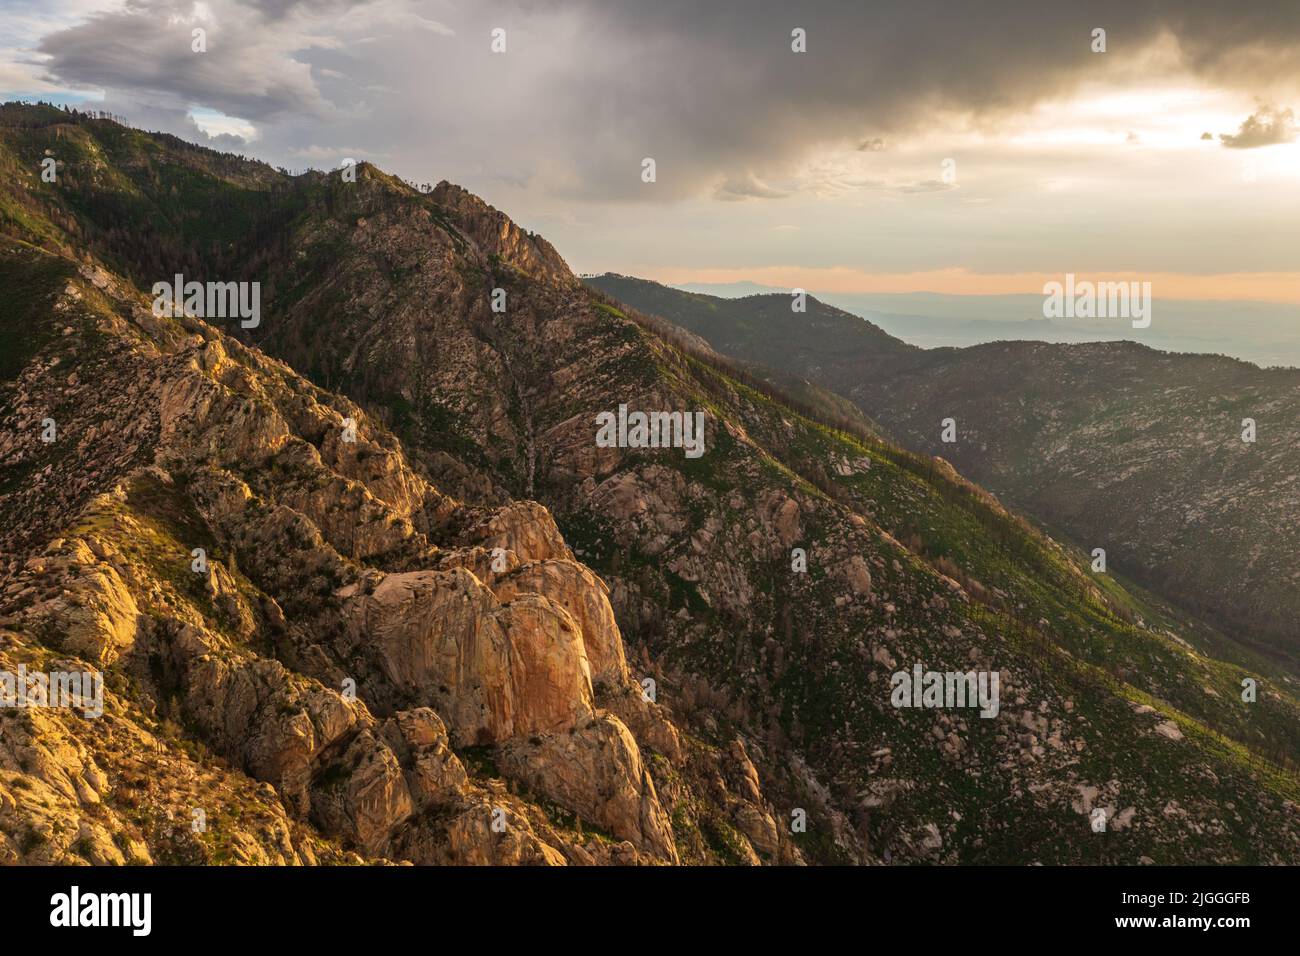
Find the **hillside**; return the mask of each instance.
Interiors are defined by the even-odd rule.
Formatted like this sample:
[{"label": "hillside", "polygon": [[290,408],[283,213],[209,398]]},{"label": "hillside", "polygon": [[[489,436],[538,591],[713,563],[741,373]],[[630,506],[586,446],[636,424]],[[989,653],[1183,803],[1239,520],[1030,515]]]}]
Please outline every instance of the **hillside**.
[{"label": "hillside", "polygon": [[[719,751],[684,737],[632,682],[604,584],[574,558],[545,508],[527,500],[475,509],[441,493],[413,470],[396,439],[359,409],[199,319],[153,316],[149,298],[89,256],[72,257],[30,225],[48,225],[31,205],[9,219],[0,247],[5,307],[0,317],[17,366],[0,391],[1,647],[5,671],[99,669],[105,676],[105,713],[95,719],[64,708],[0,713],[0,859],[12,863],[339,863],[386,860],[426,863],[668,863],[721,861],[709,845],[674,836],[669,814],[691,825],[735,812],[771,819],[743,752]],[[661,800],[646,767],[652,759],[673,767],[672,791]],[[772,861],[800,860],[789,840],[777,834],[768,848]],[[38,439],[47,417],[58,423],[55,442]],[[56,131],[55,145],[85,132],[72,124]],[[136,135],[104,123],[108,136]]]},{"label": "hillside", "polygon": [[[0,114],[0,159],[13,174],[3,207],[6,334],[21,346],[0,402],[0,503],[9,531],[2,605],[7,654],[68,656],[104,665],[113,693],[109,725],[39,710],[18,745],[5,733],[0,824],[19,859],[66,859],[104,806],[107,830],[139,834],[131,855],[166,860],[168,845],[140,820],[190,815],[171,798],[131,794],[134,761],[160,751],[179,780],[196,764],[242,796],[229,830],[242,855],[208,848],[203,858],[457,862],[1077,863],[1294,862],[1300,859],[1297,695],[1265,662],[1218,655],[1209,636],[1148,596],[1089,576],[1081,557],[1036,531],[940,461],[900,451],[811,390],[798,399],[584,288],[552,247],[463,189],[443,183],[427,194],[366,165],[353,184],[323,173],[294,177],[100,121],[12,106]],[[199,278],[261,282],[262,314],[257,328],[149,315],[147,290],[178,270]],[[913,668],[998,672],[1002,694],[997,716],[891,705],[891,674]],[[595,421],[620,407],[703,413],[703,455],[674,448],[601,447]],[[55,186],[32,175],[47,148],[81,166]],[[159,238],[144,248],[122,224],[143,216]],[[215,557],[206,579],[188,570],[193,547]],[[36,436],[50,413],[64,438],[47,446]],[[210,217],[215,208],[249,211],[243,224]],[[1242,678],[1259,680],[1259,700],[1241,702]],[[490,828],[496,807],[511,821],[503,834]],[[1099,807],[1110,824],[1100,835],[1089,824]]]},{"label": "hillside", "polygon": [[[771,295],[728,300],[674,290],[642,280],[607,275],[590,280],[593,287],[690,330],[723,353],[799,376],[848,398],[906,447],[942,457],[1016,507],[1088,550],[1105,548],[1110,570],[1135,580],[1296,672],[1300,663],[1300,456],[1300,369],[1265,369],[1221,356],[1166,353],[1123,342],[1068,345],[1007,341],[959,349],[915,350],[848,313],[809,299],[807,315],[791,314],[787,297]],[[942,442],[942,419],[955,419],[957,441]],[[1242,421],[1256,422],[1256,442],[1242,442]]]}]

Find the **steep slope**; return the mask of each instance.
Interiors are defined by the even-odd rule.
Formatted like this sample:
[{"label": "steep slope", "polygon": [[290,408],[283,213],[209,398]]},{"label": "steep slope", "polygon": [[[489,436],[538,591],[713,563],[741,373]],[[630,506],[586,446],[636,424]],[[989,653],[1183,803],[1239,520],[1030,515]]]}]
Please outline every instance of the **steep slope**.
[{"label": "steep slope", "polygon": [[[773,295],[721,300],[615,275],[589,281],[615,298],[670,320],[704,339],[721,352],[800,376],[847,397],[908,447],[942,456],[1014,505],[1082,544],[1106,549],[1110,566],[1297,670],[1300,664],[1300,456],[1300,370],[1265,369],[1225,357],[1166,353],[1124,342],[1069,345],[1008,341],[960,349],[913,350],[856,317],[809,299],[807,315],[790,313],[788,299]],[[943,442],[941,421],[955,419],[956,442]],[[1242,441],[1244,419],[1255,421],[1256,441]]]},{"label": "steep slope", "polygon": [[[155,317],[146,296],[90,258],[81,263],[14,238],[0,238],[0,276],[6,278],[0,324],[24,349],[0,389],[0,621],[2,672],[101,672],[106,689],[104,714],[57,706],[0,710],[0,858],[8,862],[341,862],[389,859],[428,863],[643,863],[718,860],[708,845],[674,838],[673,822],[740,812],[771,819],[746,759],[685,739],[631,680],[605,584],[574,558],[544,507],[525,500],[477,510],[444,495],[411,469],[398,442],[351,403],[311,386],[285,367],[193,317]],[[777,834],[766,849],[772,862],[800,861],[788,838]],[[654,761],[672,781],[661,800],[648,767]]]},{"label": "steep slope", "polygon": [[[693,715],[692,726],[720,745],[739,734],[767,774],[779,802],[809,811],[814,859],[1104,859],[1079,815],[1100,772],[1138,806],[1182,806],[1206,777],[1191,764],[1168,765],[1145,706],[1189,719],[1188,736],[1221,725],[1278,754],[1295,752],[1296,698],[1273,689],[1265,708],[1220,705],[1240,693],[1241,669],[1199,663],[1170,637],[1126,624],[1057,549],[1005,518],[965,513],[954,477],[935,472],[913,493],[915,471],[819,427],[659,339],[602,302],[590,300],[568,274],[537,270],[509,253],[518,230],[493,209],[449,186],[434,191],[451,227],[400,240],[407,214],[380,197],[361,219],[386,241],[372,248],[363,234],[344,244],[331,276],[365,276],[367,294],[347,296],[357,303],[406,303],[406,323],[375,340],[405,343],[404,354],[347,350],[342,388],[357,395],[383,371],[392,381],[413,372],[438,378],[430,392],[454,407],[498,408],[477,447],[502,448],[496,471],[549,503],[581,554],[607,577],[621,625],[647,648],[660,676],[660,694]],[[929,668],[998,670],[1016,704],[998,721],[895,710],[887,692],[890,673],[917,660]],[[602,448],[594,441],[596,416],[624,404],[630,409],[704,411],[708,450],[696,460],[677,450]],[[914,524],[954,537],[935,555],[970,559],[962,574],[997,588],[986,607],[885,531],[909,531]],[[1170,814],[1166,830],[1147,814],[1149,859],[1168,859],[1174,842],[1196,856]],[[321,310],[288,304],[265,341],[320,322]],[[331,311],[340,328],[369,328],[366,317]],[[446,343],[475,342],[475,359],[467,366]],[[791,573],[794,547],[810,555],[809,574]],[[1077,656],[1041,659],[1043,638]],[[491,311],[492,290],[506,289],[506,312]],[[452,269],[436,265],[453,248],[462,256]],[[454,236],[490,237],[458,250]],[[1111,733],[1126,740],[1127,755],[1112,752]],[[1003,534],[1024,554],[1008,562]],[[844,491],[855,481],[868,481],[871,493]],[[1117,673],[1100,675],[1086,665],[1108,663]],[[332,282],[314,287],[312,299],[330,294]],[[410,250],[397,263],[379,250]],[[428,427],[410,443],[432,444]]]},{"label": "steep slope", "polygon": [[[1005,493],[1008,499],[1089,547],[1105,547],[1110,564],[1300,671],[1300,370],[1262,369],[1227,357],[1166,354],[1126,342],[1047,347],[1036,343],[998,343],[944,356],[941,366],[895,378],[892,389],[865,382],[853,397],[874,410],[899,438],[921,450],[940,447],[932,418],[952,416],[959,424],[959,441],[944,448],[954,463]],[[1245,419],[1254,421],[1255,440],[1243,441]]]},{"label": "steep slope", "polygon": [[[265,188],[266,243],[224,274],[227,250],[215,248],[207,275],[263,281],[264,310],[256,341],[364,406],[362,434],[375,443],[382,419],[402,438],[403,481],[451,490],[469,506],[421,491],[422,511],[399,514],[438,548],[438,562],[410,536],[392,561],[379,541],[350,544],[357,516],[303,508],[312,495],[262,454],[236,476],[259,498],[288,495],[340,558],[366,568],[333,575],[325,607],[281,607],[287,618],[304,614],[297,639],[280,640],[289,668],[331,682],[353,672],[368,708],[431,706],[455,734],[506,729],[394,665],[385,636],[419,631],[424,609],[388,616],[403,599],[389,579],[462,569],[495,540],[476,515],[513,514],[522,495],[545,501],[578,558],[601,575],[636,678],[653,678],[654,707],[617,681],[593,680],[591,694],[656,753],[642,762],[683,859],[845,861],[862,862],[1295,862],[1300,856],[1294,755],[1300,706],[1279,675],[1212,657],[1184,621],[1156,619],[1145,598],[1089,577],[1077,560],[936,460],[909,455],[869,435],[826,426],[709,352],[674,343],[581,286],[548,245],[465,191],[444,183],[428,195],[364,166],[354,184],[315,174]],[[230,478],[219,474],[200,484],[196,507],[213,514],[241,569],[264,567],[249,583],[289,605],[288,576],[317,562],[306,555],[270,561],[264,520],[226,519]],[[893,706],[891,676],[919,664],[926,670],[997,672],[1002,692],[997,713]],[[691,458],[684,448],[611,447],[597,441],[597,416],[619,408],[704,414],[703,454]],[[531,791],[574,759],[562,736],[485,743],[498,771]],[[99,236],[104,256],[136,269],[104,223],[80,215],[78,234]],[[545,565],[537,520],[507,547]],[[569,709],[530,719],[566,722],[589,706],[580,689],[552,698]],[[51,190],[14,198],[24,211],[68,208],[66,198]],[[214,161],[197,193],[243,188]],[[519,599],[479,564],[473,574],[506,608]],[[562,600],[587,646],[590,600]],[[286,368],[230,343],[223,351],[293,378]],[[550,566],[519,574],[528,593],[547,586]],[[655,826],[641,824],[639,852],[655,858]],[[550,795],[572,809],[581,796],[554,782]],[[534,830],[539,840],[568,854],[572,840]],[[1258,702],[1240,700],[1242,678],[1259,680]],[[335,471],[329,440],[305,440]],[[196,163],[161,150],[148,163]],[[140,289],[159,279],[146,270],[131,273]],[[1106,834],[1092,831],[1096,810],[1109,821]],[[667,710],[683,732],[674,736],[660,716]],[[212,419],[214,429],[233,420],[228,407]],[[134,181],[149,195],[148,164]],[[481,751],[463,747],[467,772]],[[191,443],[210,455],[222,442]],[[483,678],[482,692],[509,682]]]}]

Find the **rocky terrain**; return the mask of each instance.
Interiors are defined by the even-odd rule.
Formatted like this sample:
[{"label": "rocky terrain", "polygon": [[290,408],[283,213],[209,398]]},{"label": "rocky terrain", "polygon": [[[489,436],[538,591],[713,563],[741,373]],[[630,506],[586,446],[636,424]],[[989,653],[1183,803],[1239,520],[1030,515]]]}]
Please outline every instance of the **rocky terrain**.
[{"label": "rocky terrain", "polygon": [[[552,247],[470,193],[445,183],[426,193],[366,165],[350,183],[336,173],[299,176],[51,108],[0,109],[0,272],[5,378],[0,395],[0,625],[6,666],[102,668],[108,691],[104,717],[53,709],[0,712],[0,850],[9,862],[818,863],[1147,863],[1300,861],[1299,703],[1294,688],[1264,660],[1219,653],[1212,634],[1150,596],[1089,575],[1085,559],[1024,523],[942,461],[900,451],[815,389],[790,397],[691,339],[677,336],[586,289]],[[149,288],[179,271],[198,279],[261,282],[261,324],[151,314]],[[997,671],[1002,684],[999,714],[892,706],[890,675],[919,663],[929,670]],[[706,452],[597,445],[595,418],[620,407],[703,412]],[[59,183],[41,183],[38,160],[49,150],[64,164]],[[1257,701],[1240,699],[1245,678],[1259,682]]]},{"label": "rocky terrain", "polygon": [[[1266,369],[1222,356],[1166,353],[1127,342],[1062,345],[1028,342],[1001,342],[964,348],[918,349],[893,338],[869,322],[810,298],[806,313],[793,313],[787,296],[762,295],[730,300],[685,293],[643,280],[608,275],[591,280],[595,288],[679,325],[728,354],[834,390],[908,448],[941,456],[1016,507],[1087,549],[1105,548],[1110,568],[1156,592],[1300,674],[1300,377],[1300,370]],[[956,424],[956,441],[944,442],[942,421],[950,417]],[[1242,441],[1244,419],[1255,424],[1254,442]]]},{"label": "rocky terrain", "polygon": [[[395,439],[360,410],[196,318],[155,318],[146,296],[96,262],[78,262],[14,239],[4,239],[5,337],[26,352],[19,374],[5,383],[0,453],[4,476],[3,656],[7,665],[58,671],[63,661],[104,669],[107,712],[98,720],[55,709],[0,712],[0,854],[6,862],[335,862],[365,858],[424,863],[673,863],[681,860],[667,813],[740,812],[769,824],[771,859],[796,862],[799,853],[776,831],[742,748],[716,750],[687,741],[632,681],[605,584],[576,560],[545,508],[528,500],[475,509],[441,493],[411,469]],[[670,799],[661,801],[647,766],[653,759],[668,768]],[[55,442],[38,440],[47,418],[58,423]],[[685,844],[699,862],[711,859],[709,849]],[[207,569],[195,570],[195,549],[202,549]]]},{"label": "rocky terrain", "polygon": [[[339,858],[341,845],[363,856],[420,862],[676,862],[672,832],[637,740],[618,712],[681,762],[686,759],[676,731],[630,683],[620,634],[601,581],[575,560],[544,507],[528,502],[475,510],[443,495],[410,470],[394,440],[362,413],[196,320],[157,322],[134,291],[98,267],[72,267],[48,303],[60,337],[8,388],[2,454],[27,475],[5,498],[4,654],[29,669],[74,659],[107,672],[108,712],[98,720],[40,710],[4,713],[4,854],[10,862],[160,860],[275,862]],[[47,447],[30,440],[47,414],[58,422],[62,437]],[[34,512],[60,532],[39,544],[48,531],[19,517]],[[195,808],[208,818],[205,832],[189,833]],[[356,442],[343,440],[346,417],[358,422]],[[193,549],[204,552],[207,571],[194,570]],[[502,770],[466,770],[475,760]],[[11,247],[10,256],[46,255]]]}]

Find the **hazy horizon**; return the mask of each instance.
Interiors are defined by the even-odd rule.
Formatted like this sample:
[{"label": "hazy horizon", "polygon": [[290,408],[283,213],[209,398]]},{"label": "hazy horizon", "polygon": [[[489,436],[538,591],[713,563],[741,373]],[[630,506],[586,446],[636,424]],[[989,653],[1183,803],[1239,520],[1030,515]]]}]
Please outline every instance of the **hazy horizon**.
[{"label": "hazy horizon", "polygon": [[[1167,300],[1159,303],[1161,324],[1137,331],[1124,321],[1111,319],[1079,320],[1045,319],[1041,313],[1043,295],[960,295],[923,291],[903,293],[843,294],[811,288],[807,294],[872,322],[901,340],[924,348],[968,346],[1009,339],[1061,343],[1132,341],[1163,351],[1226,355],[1264,367],[1300,367],[1300,307],[1285,304],[1227,300]],[[749,282],[664,284],[673,288],[727,299],[759,294],[790,294],[788,289]],[[1231,325],[1231,334],[1222,330]]]}]

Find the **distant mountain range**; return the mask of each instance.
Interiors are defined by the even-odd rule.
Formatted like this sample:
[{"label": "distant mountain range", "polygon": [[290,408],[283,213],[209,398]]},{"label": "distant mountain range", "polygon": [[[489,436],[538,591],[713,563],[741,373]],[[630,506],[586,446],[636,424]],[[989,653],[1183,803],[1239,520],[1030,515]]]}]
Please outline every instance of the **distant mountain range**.
[{"label": "distant mountain range", "polygon": [[[1124,319],[1044,319],[1042,295],[950,295],[931,293],[873,294],[816,293],[817,298],[866,319],[905,342],[923,347],[968,346],[1002,340],[1029,340],[1063,344],[1102,341],[1132,341],[1165,351],[1230,355],[1259,365],[1300,367],[1300,305],[1243,301],[1174,300],[1160,298],[1157,288],[1152,327],[1135,331]],[[673,288],[726,298],[774,294],[790,295],[790,291],[748,282],[684,284]]]},{"label": "distant mountain range", "polygon": [[[676,290],[653,282],[612,275],[588,279],[593,286],[629,304],[686,328],[726,354],[800,378],[849,398],[903,445],[946,459],[1014,505],[1086,548],[1104,547],[1113,568],[1296,667],[1300,660],[1300,369],[1266,369],[1218,356],[1165,353],[1129,342],[1058,345],[1008,340],[965,348],[921,349],[905,343],[871,322],[810,297],[806,312],[792,312],[789,292],[726,299]],[[956,441],[944,442],[941,422],[955,420]],[[1242,441],[1245,419],[1255,420],[1256,441]]]}]

